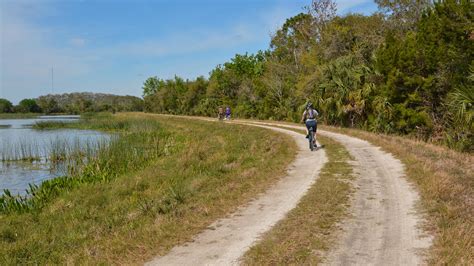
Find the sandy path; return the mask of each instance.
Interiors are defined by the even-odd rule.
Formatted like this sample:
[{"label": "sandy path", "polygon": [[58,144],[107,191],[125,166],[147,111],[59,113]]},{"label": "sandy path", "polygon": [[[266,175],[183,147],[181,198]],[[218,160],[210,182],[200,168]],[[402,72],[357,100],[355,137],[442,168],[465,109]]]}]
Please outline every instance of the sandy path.
[{"label": "sandy path", "polygon": [[257,199],[242,207],[235,213],[226,218],[216,221],[206,230],[196,236],[192,242],[182,246],[175,247],[166,255],[155,259],[147,264],[152,265],[221,265],[238,264],[241,256],[257,241],[259,236],[285,217],[286,213],[295,207],[300,199],[316,180],[322,167],[327,160],[324,150],[309,152],[307,140],[302,135],[289,130],[260,126],[291,135],[297,143],[299,150],[295,161],[289,166],[288,174]]},{"label": "sandy path", "polygon": [[[359,175],[355,182],[356,190],[351,203],[351,216],[342,223],[342,232],[334,249],[327,254],[326,264],[331,265],[416,265],[423,264],[423,251],[431,246],[431,237],[424,235],[419,227],[423,219],[416,213],[415,206],[419,199],[418,193],[411,187],[404,177],[404,168],[402,163],[390,154],[383,151],[366,141],[340,134],[324,131],[319,131],[320,134],[330,137],[343,144],[355,159],[354,171]],[[291,128],[303,128],[298,126],[280,125]],[[268,123],[258,123],[269,125]]]}]

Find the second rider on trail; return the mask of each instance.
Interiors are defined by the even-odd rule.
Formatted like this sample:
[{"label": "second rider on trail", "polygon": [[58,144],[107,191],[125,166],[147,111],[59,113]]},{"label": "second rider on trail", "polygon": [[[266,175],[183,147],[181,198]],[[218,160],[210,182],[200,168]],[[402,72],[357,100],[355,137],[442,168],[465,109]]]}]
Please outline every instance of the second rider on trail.
[{"label": "second rider on trail", "polygon": [[225,110],[225,120],[230,120],[231,118],[231,110],[229,106],[227,106]]},{"label": "second rider on trail", "polygon": [[301,121],[302,123],[304,122],[306,126],[307,130],[307,134],[306,138],[309,138],[309,131],[311,128],[314,133],[314,137],[313,139],[314,143],[314,147],[317,147],[316,142],[316,141],[317,122],[316,117],[320,114],[313,108],[313,104],[310,102],[308,102],[305,110],[303,113]]}]

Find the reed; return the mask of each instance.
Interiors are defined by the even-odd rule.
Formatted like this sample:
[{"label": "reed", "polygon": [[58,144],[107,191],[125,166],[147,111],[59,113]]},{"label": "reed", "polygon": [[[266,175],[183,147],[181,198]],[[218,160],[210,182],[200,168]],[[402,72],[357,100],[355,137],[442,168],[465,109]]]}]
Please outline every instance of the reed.
[{"label": "reed", "polygon": [[[62,168],[64,176],[45,181],[40,185],[30,185],[25,196],[13,195],[6,189],[0,199],[0,213],[25,212],[41,208],[48,202],[62,192],[73,188],[85,183],[106,182],[128,171],[134,171],[144,167],[161,156],[169,153],[174,139],[161,128],[158,122],[150,119],[139,120],[135,119],[119,119],[115,120],[103,115],[97,117],[90,117],[73,124],[56,121],[50,122],[40,122],[34,127],[46,129],[65,127],[72,127],[84,129],[97,129],[118,132],[110,140],[81,142],[77,139],[71,143],[63,139],[52,139],[43,152],[39,148],[38,143],[31,143],[21,142],[15,145],[6,145],[1,155],[2,161],[27,160],[41,160],[50,164],[52,168],[58,169]],[[47,153],[47,156],[40,156]]]},{"label": "reed", "polygon": [[40,147],[38,143],[34,141],[22,141],[13,143],[6,141],[2,141],[2,149],[0,149],[0,161],[3,162],[26,161],[32,162],[35,161],[40,161],[42,157],[42,153]]}]

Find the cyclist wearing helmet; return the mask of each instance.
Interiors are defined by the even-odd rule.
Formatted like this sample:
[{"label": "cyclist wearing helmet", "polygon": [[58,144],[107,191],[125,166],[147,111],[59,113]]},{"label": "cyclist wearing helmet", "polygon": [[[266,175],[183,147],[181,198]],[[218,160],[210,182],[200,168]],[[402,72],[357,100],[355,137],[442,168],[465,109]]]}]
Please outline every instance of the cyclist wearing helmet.
[{"label": "cyclist wearing helmet", "polygon": [[306,138],[310,137],[309,136],[309,131],[311,127],[314,133],[314,147],[318,147],[316,145],[316,138],[317,124],[316,117],[320,114],[313,108],[313,104],[309,101],[307,104],[301,120],[302,124],[304,122],[306,126],[307,130],[307,134]]}]

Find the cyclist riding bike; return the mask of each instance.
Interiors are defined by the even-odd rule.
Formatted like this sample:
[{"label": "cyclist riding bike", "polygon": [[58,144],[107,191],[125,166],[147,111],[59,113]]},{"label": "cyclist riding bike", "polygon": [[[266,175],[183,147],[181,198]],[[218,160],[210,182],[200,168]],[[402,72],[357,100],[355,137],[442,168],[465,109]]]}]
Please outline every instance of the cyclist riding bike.
[{"label": "cyclist riding bike", "polygon": [[230,120],[231,118],[231,110],[229,106],[227,106],[225,110],[225,120]]},{"label": "cyclist riding bike", "polygon": [[223,107],[219,107],[218,110],[218,118],[219,120],[223,120],[224,118],[224,109]]},{"label": "cyclist riding bike", "polygon": [[311,128],[314,133],[314,137],[313,139],[314,145],[314,147],[317,147],[316,142],[317,121],[316,118],[319,114],[313,107],[313,103],[309,102],[307,104],[301,120],[302,124],[304,122],[306,126],[307,130],[307,134],[306,138],[309,138],[310,130]]}]

